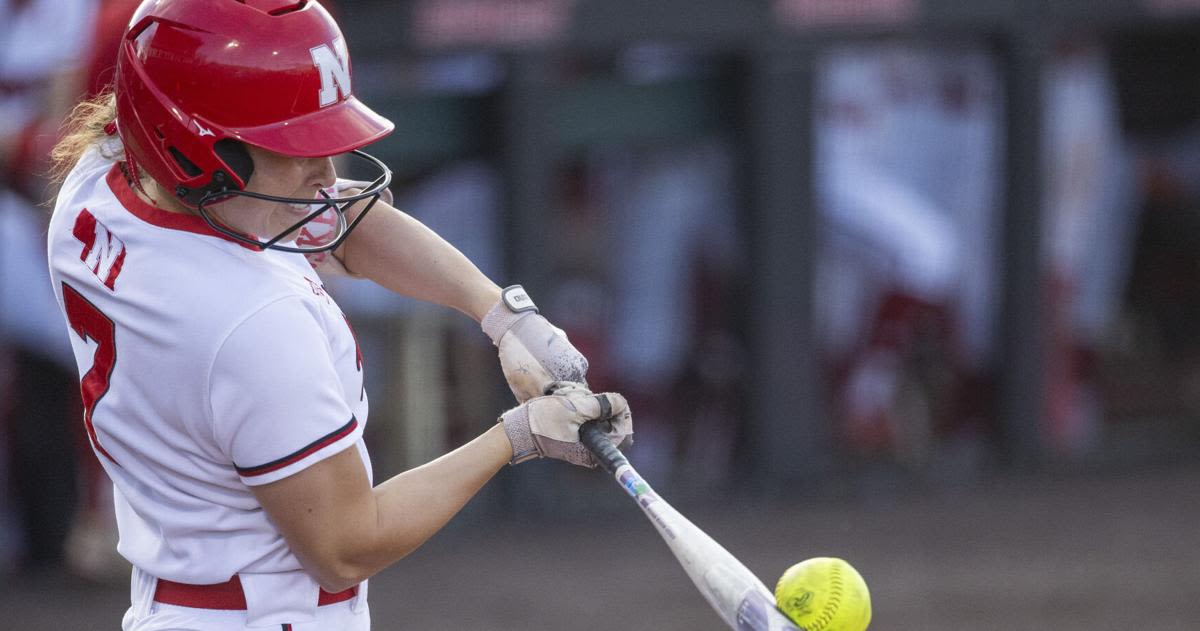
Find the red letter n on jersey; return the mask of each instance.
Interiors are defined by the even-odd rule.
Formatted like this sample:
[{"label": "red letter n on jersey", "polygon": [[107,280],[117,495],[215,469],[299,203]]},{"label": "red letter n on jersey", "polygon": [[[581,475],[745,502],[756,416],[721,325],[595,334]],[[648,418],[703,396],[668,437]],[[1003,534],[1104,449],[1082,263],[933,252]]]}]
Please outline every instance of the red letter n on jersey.
[{"label": "red letter n on jersey", "polygon": [[83,245],[80,259],[100,280],[108,289],[113,290],[115,283],[124,263],[126,252],[123,242],[113,234],[85,208],[78,216],[73,229],[73,234]]}]

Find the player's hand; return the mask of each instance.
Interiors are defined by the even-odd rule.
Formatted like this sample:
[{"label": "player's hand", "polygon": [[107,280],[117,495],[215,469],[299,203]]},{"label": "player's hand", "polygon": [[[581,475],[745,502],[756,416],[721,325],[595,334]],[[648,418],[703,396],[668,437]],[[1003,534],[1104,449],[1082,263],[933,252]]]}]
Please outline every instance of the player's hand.
[{"label": "player's hand", "polygon": [[619,445],[632,435],[632,417],[626,401],[622,395],[614,393],[593,394],[581,384],[559,382],[548,386],[555,393],[533,398],[523,404],[504,413],[500,418],[514,451],[510,465],[541,457],[552,458],[594,469],[598,464],[589,450],[580,442],[579,429],[586,421],[601,419],[600,425],[613,445]]},{"label": "player's hand", "polygon": [[504,289],[499,300],[482,319],[481,326],[498,348],[500,363],[507,382],[519,403],[546,394],[554,382],[576,382],[586,387],[587,360],[570,342],[562,330],[552,325],[538,313],[535,304],[518,284]]}]

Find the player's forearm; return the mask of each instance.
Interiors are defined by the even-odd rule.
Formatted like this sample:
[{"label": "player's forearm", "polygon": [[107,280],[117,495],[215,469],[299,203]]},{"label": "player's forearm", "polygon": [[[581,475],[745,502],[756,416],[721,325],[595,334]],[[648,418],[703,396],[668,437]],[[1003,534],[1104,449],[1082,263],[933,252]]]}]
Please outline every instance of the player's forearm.
[{"label": "player's forearm", "polygon": [[360,226],[352,233],[339,256],[349,270],[403,295],[457,309],[478,321],[499,298],[499,287],[489,279],[466,257],[454,247],[414,218],[385,204],[381,200],[367,215]]},{"label": "player's forearm", "polygon": [[497,424],[472,441],[435,460],[400,474],[374,487],[375,520],[353,548],[344,552],[337,578],[322,580],[327,588],[344,588],[362,581],[414,551],[447,523],[511,457],[512,449],[501,425]]}]

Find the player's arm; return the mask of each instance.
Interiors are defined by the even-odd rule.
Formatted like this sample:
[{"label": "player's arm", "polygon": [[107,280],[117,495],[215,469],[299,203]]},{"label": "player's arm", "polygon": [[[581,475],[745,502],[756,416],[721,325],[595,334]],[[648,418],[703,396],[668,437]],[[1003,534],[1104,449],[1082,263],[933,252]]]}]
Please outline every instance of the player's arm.
[{"label": "player's arm", "polygon": [[[380,199],[334,255],[350,273],[369,279],[400,294],[454,308],[474,318],[497,347],[504,375],[517,400],[522,401],[544,394],[549,384],[559,381],[586,383],[587,361],[570,342],[564,332],[551,324],[538,313],[534,304],[518,285],[503,291],[481,272],[465,255],[417,220]],[[361,204],[349,212],[353,218],[361,208]]]},{"label": "player's arm", "polygon": [[[501,289],[483,274],[465,255],[417,220],[380,199],[335,254],[350,273],[369,279],[402,295],[453,308],[479,322],[499,298]],[[357,215],[358,207],[350,212]]]},{"label": "player's arm", "polygon": [[327,591],[336,592],[357,584],[413,551],[447,523],[466,503],[511,457],[511,446],[499,424],[472,441],[431,462],[398,475],[373,488],[369,485],[364,465],[357,448],[353,446],[294,475],[269,484],[253,487],[254,493],[305,568]]},{"label": "player's arm", "polygon": [[398,475],[371,489],[363,463],[354,446],[281,480],[251,488],[307,571],[328,591],[340,591],[361,582],[415,550],[448,522],[506,462],[519,462],[540,456],[558,459],[585,466],[595,465],[588,451],[579,444],[578,427],[589,419],[616,417],[607,427],[609,439],[617,444],[632,432],[632,423],[624,398],[614,394],[594,395],[581,388],[567,388],[557,395],[536,398],[504,414],[501,422],[467,444],[431,462]]},{"label": "player's arm", "polygon": [[613,423],[616,438],[629,434],[626,403],[617,395],[606,396],[604,405],[586,389],[562,384],[557,395],[535,398],[501,415],[503,423],[470,443],[430,463],[400,475],[372,489],[357,446],[364,430],[346,393],[358,394],[354,383],[347,384],[338,368],[353,361],[343,343],[331,344],[325,321],[313,315],[314,304],[296,296],[286,296],[260,307],[234,327],[217,350],[206,379],[209,385],[208,425],[196,428],[199,433],[211,429],[215,447],[228,457],[242,482],[252,491],[311,575],[328,589],[342,589],[369,576],[413,550],[446,523],[505,462],[545,456],[588,465],[590,460],[579,458],[578,426],[587,420],[625,414],[624,424]]}]

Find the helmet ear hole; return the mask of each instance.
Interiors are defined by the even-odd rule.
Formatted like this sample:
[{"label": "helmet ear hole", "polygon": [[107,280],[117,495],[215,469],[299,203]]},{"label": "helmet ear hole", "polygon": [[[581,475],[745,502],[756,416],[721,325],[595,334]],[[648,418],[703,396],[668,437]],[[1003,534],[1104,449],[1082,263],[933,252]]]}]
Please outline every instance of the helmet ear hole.
[{"label": "helmet ear hole", "polygon": [[254,169],[253,161],[244,144],[231,138],[226,138],[214,143],[214,152],[232,171],[243,183],[248,183]]},{"label": "helmet ear hole", "polygon": [[189,177],[195,177],[200,175],[204,172],[199,167],[180,152],[177,148],[172,146],[167,149],[175,161]]}]

